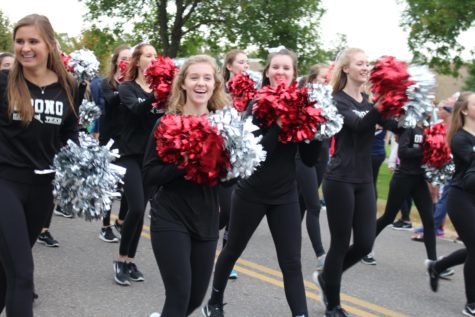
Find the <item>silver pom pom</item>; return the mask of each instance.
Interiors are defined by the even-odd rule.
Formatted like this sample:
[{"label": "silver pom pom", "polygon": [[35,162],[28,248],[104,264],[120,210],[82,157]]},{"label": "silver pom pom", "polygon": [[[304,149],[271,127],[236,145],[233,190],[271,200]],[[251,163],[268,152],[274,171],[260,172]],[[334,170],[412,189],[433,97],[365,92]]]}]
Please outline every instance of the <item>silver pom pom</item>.
[{"label": "silver pom pom", "polygon": [[260,143],[261,137],[257,137],[252,133],[259,128],[251,122],[253,118],[249,117],[243,120],[237,110],[231,106],[227,106],[209,117],[210,123],[218,129],[219,134],[223,136],[225,145],[230,155],[231,168],[225,180],[229,180],[235,178],[248,178],[265,159],[267,154]]},{"label": "silver pom pom", "polygon": [[404,109],[404,114],[399,117],[399,126],[406,128],[414,128],[418,122],[422,122],[424,125],[428,125],[427,119],[429,118],[433,108],[432,102],[436,82],[434,74],[432,74],[428,67],[424,65],[414,65],[407,68],[410,75],[409,80],[416,82],[407,88],[406,94],[409,100],[402,108]]},{"label": "silver pom pom", "polygon": [[262,74],[258,72],[250,70],[247,70],[246,72],[249,76],[255,83],[254,87],[255,87],[256,90],[258,90],[261,88],[262,84]]},{"label": "silver pom pom", "polygon": [[56,172],[55,178],[53,182],[54,188],[53,194],[54,194],[62,208],[69,211],[78,216],[84,215],[86,220],[99,219],[111,208],[113,196],[120,196],[117,190],[118,183],[122,183],[121,179],[125,173],[125,169],[119,166],[109,163],[117,157],[118,157],[117,150],[110,151],[111,143],[106,146],[100,146],[97,140],[84,133],[80,133],[79,138],[80,142],[80,146],[68,139],[67,145],[55,156],[53,165]]},{"label": "silver pom pom", "polygon": [[100,64],[96,57],[92,51],[87,49],[81,49],[71,52],[73,53],[69,54],[71,58],[68,63],[68,67],[72,69],[73,75],[79,82],[86,81],[91,81],[95,77],[96,77],[99,70],[99,66]]},{"label": "silver pom pom", "polygon": [[446,184],[448,180],[450,180],[452,177],[455,171],[455,166],[452,160],[450,162],[446,164],[440,169],[438,169],[432,166],[426,165],[422,165],[425,171],[425,176],[426,180],[434,186]]},{"label": "silver pom pom", "polygon": [[332,90],[329,85],[315,84],[309,83],[307,86],[309,98],[310,101],[316,101],[315,107],[322,109],[321,115],[326,119],[326,122],[322,123],[319,128],[315,137],[318,140],[329,139],[341,130],[343,125],[343,117],[338,111],[334,104],[332,94]]},{"label": "silver pom pom", "polygon": [[93,102],[88,101],[85,98],[79,108],[79,124],[85,127],[90,125],[94,120],[98,119],[101,115],[101,111],[99,107]]}]

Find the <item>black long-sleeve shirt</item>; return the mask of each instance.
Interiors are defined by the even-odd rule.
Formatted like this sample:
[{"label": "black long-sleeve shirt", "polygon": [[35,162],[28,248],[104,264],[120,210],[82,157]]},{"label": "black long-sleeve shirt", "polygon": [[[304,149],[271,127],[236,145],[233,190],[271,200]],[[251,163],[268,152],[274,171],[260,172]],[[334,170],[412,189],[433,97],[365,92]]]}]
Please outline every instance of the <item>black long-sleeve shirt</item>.
[{"label": "black long-sleeve shirt", "polygon": [[[297,151],[303,163],[308,166],[314,166],[318,158],[321,147],[321,142],[317,141],[313,141],[308,144],[304,142],[283,144],[278,141],[278,137],[281,130],[279,126],[275,123],[267,128],[254,116],[252,122],[260,128],[253,134],[262,136],[261,144],[267,153],[266,159],[249,178],[240,180],[237,186],[236,191],[246,199],[257,202],[269,204],[280,204],[298,201],[296,182],[296,166],[295,159]],[[247,111],[249,114],[253,104],[251,101]]]},{"label": "black long-sleeve shirt", "polygon": [[[33,170],[41,170],[51,168],[54,156],[66,142],[69,138],[77,142],[78,136],[78,119],[69,105],[65,89],[57,82],[42,88],[37,86],[30,82],[26,81],[31,95],[32,106],[34,111],[34,117],[30,124],[24,126],[18,113],[8,114],[7,86],[8,78],[8,73],[3,70],[0,74],[0,178],[28,184],[51,182],[53,175],[35,175]],[[77,97],[74,105],[76,113],[78,113],[79,97]]]},{"label": "black long-sleeve shirt", "polygon": [[327,167],[326,178],[330,180],[353,183],[372,183],[373,179],[371,162],[371,153],[376,123],[382,125],[386,130],[397,131],[397,122],[393,120],[383,121],[379,113],[369,101],[367,94],[362,94],[363,99],[360,103],[343,91],[339,91],[334,96],[334,100],[339,113],[343,116],[344,120],[343,126],[340,132],[335,135],[335,149],[334,154]]},{"label": "black long-sleeve shirt", "polygon": [[120,153],[122,156],[129,155],[144,155],[146,144],[153,127],[161,114],[157,114],[152,104],[155,99],[153,93],[147,93],[134,81],[126,81],[119,85],[119,93],[120,101],[123,111],[123,121],[120,136]]},{"label": "black long-sleeve shirt", "polygon": [[[152,215],[158,217],[157,221],[153,221],[151,230],[160,231],[172,231],[189,232],[193,238],[200,240],[214,240],[218,239],[219,233],[219,218],[218,187],[199,184],[195,183],[184,178],[186,171],[178,169],[175,164],[164,163],[157,154],[156,147],[156,141],[152,132],[148,141],[144,158],[144,183],[147,187],[151,186],[158,187],[159,190],[154,197],[154,204],[157,208],[157,212]],[[158,121],[153,131],[155,131],[160,122]]]},{"label": "black long-sleeve shirt", "polygon": [[424,169],[422,168],[423,148],[422,144],[423,142],[423,129],[419,127],[413,128],[407,128],[401,133],[399,138],[398,155],[400,162],[397,172],[405,174],[414,175],[419,175],[424,173]]},{"label": "black long-sleeve shirt", "polygon": [[453,156],[455,167],[455,172],[452,179],[452,186],[457,187],[455,188],[463,189],[463,177],[465,173],[475,158],[475,136],[465,130],[462,128],[455,133],[450,145]]},{"label": "black long-sleeve shirt", "polygon": [[104,99],[104,109],[101,109],[102,111],[101,117],[99,118],[100,126],[100,133],[99,140],[101,145],[107,144],[111,138],[115,141],[113,147],[119,147],[120,141],[120,134],[122,126],[123,120],[123,111],[120,102],[119,91],[112,86],[107,78],[104,78],[101,82],[101,87],[102,96]]}]

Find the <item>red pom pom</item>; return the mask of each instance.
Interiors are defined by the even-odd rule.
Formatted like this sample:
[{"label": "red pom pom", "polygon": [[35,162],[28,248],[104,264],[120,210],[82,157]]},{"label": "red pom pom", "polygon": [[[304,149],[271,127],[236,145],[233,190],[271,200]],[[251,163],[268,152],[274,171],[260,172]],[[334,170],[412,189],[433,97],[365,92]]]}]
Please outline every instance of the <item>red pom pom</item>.
[{"label": "red pom pom", "polygon": [[451,159],[451,154],[450,147],[446,141],[446,137],[447,127],[444,123],[438,123],[431,127],[425,129],[424,132],[423,155],[423,164],[425,164],[438,169],[442,168],[445,164],[449,163]]},{"label": "red pom pom", "polygon": [[299,142],[305,140],[313,140],[318,130],[319,124],[326,121],[321,115],[321,110],[314,107],[315,102],[309,102],[307,88],[298,89],[295,82],[292,85],[288,86],[281,84],[274,88],[267,86],[261,89],[258,93],[258,100],[253,107],[253,114],[257,117],[263,120],[265,125],[269,126],[278,119],[280,118],[282,130],[279,136],[279,141],[283,143],[294,142]]},{"label": "red pom pom", "polygon": [[185,178],[199,184],[207,184],[211,186],[216,185],[219,180],[226,177],[227,173],[231,166],[228,152],[225,149],[224,141],[221,135],[219,135],[216,128],[211,126],[205,115],[198,117],[167,114],[160,119],[160,123],[154,134],[156,141],[156,149],[163,162],[176,164],[179,169],[185,169],[186,173]]},{"label": "red pom pom", "polygon": [[164,56],[158,56],[157,59],[152,62],[144,72],[145,78],[151,89],[153,89],[155,93],[157,102],[151,105],[155,107],[161,109],[165,108],[166,103],[168,99],[170,93],[173,80],[178,70],[171,58]]},{"label": "red pom pom", "polygon": [[381,109],[382,118],[397,117],[403,112],[402,108],[409,100],[406,94],[407,88],[415,82],[409,80],[409,75],[406,63],[398,60],[394,57],[390,56],[385,56],[376,62],[371,72],[370,79],[372,84],[373,102],[378,102]]},{"label": "red pom pom", "polygon": [[121,60],[118,65],[120,71],[120,75],[118,79],[119,82],[122,82],[125,78],[126,71],[128,66],[130,62],[127,60]]},{"label": "red pom pom", "polygon": [[254,99],[257,91],[255,87],[255,82],[251,79],[249,75],[245,73],[241,73],[231,78],[227,84],[228,90],[233,100],[233,104],[237,111],[242,112],[246,110],[247,105],[250,100]]},{"label": "red pom pom", "polygon": [[61,52],[61,57],[62,61],[68,72],[72,72],[75,70],[70,66],[68,66],[70,59],[71,61],[71,56],[67,55],[63,52]]}]

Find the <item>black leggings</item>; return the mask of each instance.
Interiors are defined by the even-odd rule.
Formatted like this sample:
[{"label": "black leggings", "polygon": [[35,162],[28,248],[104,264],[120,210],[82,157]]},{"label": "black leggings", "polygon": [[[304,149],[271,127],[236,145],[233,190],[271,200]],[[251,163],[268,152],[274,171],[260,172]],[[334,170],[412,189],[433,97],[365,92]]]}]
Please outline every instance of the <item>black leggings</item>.
[{"label": "black leggings", "polygon": [[0,314],[6,306],[6,316],[25,317],[33,316],[32,304],[33,294],[34,268],[33,257],[31,249],[40,233],[46,218],[53,207],[52,184],[30,185],[22,184],[0,179],[0,199],[1,203],[0,212]]},{"label": "black leggings", "polygon": [[142,157],[138,156],[130,156],[120,158],[117,164],[127,169],[124,179],[124,192],[127,199],[128,207],[128,211],[124,221],[121,234],[120,247],[119,252],[120,256],[126,256],[133,259],[135,256],[143,226],[144,214],[146,205],[150,191],[143,187],[142,170]]},{"label": "black leggings", "polygon": [[412,198],[418,210],[424,229],[424,242],[428,258],[432,260],[436,260],[436,243],[433,213],[432,215],[433,206],[431,196],[426,182],[423,175],[410,175],[396,172],[393,176],[391,182],[386,206],[384,214],[377,220],[376,236],[388,225],[394,221],[399,210],[406,199]]},{"label": "black leggings", "polygon": [[308,316],[306,300],[301,265],[301,219],[297,202],[279,205],[268,205],[249,201],[234,191],[232,197],[232,202],[228,242],[220,254],[215,267],[212,296],[210,300],[211,304],[222,304],[223,296],[228,280],[229,275],[235,263],[244,250],[248,242],[265,215],[276,247],[279,265],[282,271],[286,297],[293,316],[303,315]]},{"label": "black leggings", "polygon": [[386,156],[384,154],[382,155],[372,155],[371,157],[372,161],[373,179],[373,183],[376,200],[377,200],[378,193],[377,192],[377,179],[379,175],[380,168],[385,159]]},{"label": "black leggings", "polygon": [[[125,219],[126,214],[128,210],[128,206],[127,201],[125,194],[123,194],[121,198],[120,207],[119,212],[118,219],[123,220]],[[106,214],[103,218],[103,226],[105,227],[109,227],[110,225],[110,220],[111,210],[112,209],[108,210]]]},{"label": "black leggings", "polygon": [[303,164],[303,163],[300,159],[296,159],[296,178],[298,186],[299,196],[299,202],[302,220],[307,210],[306,222],[307,230],[315,253],[318,258],[325,253],[322,242],[319,220],[320,211],[321,209],[318,190],[318,183],[316,171],[315,167],[309,167]]},{"label": "black leggings", "polygon": [[443,272],[448,269],[455,266],[460,265],[465,263],[468,253],[466,248],[462,248],[462,249],[457,250],[446,256],[437,261],[436,262],[434,267],[435,271],[439,273]]},{"label": "black leggings", "polygon": [[228,239],[229,223],[230,211],[231,207],[231,203],[232,193],[235,187],[234,185],[230,186],[224,186],[220,185],[218,189],[219,203],[220,208],[219,217],[219,228],[220,230],[224,228],[223,241],[223,249]]},{"label": "black leggings", "polygon": [[217,240],[207,241],[202,241],[194,239],[187,233],[172,231],[151,231],[151,238],[154,254],[159,268],[166,292],[165,302],[161,314],[162,317],[182,317],[190,315],[194,310],[200,306],[206,293],[209,283],[211,277],[217,244]]},{"label": "black leggings", "polygon": [[321,183],[322,185],[323,178],[328,164],[329,158],[329,152],[331,143],[331,139],[327,139],[323,141],[322,140],[322,145],[319,154],[315,167],[317,175],[318,183],[319,187]]},{"label": "black leggings", "polygon": [[[331,243],[325,261],[324,270],[322,274],[326,287],[325,289],[328,301],[327,309],[331,310],[338,305],[340,305],[340,290],[342,273],[355,264],[371,251],[375,239],[376,221],[376,206],[375,201],[374,188],[372,183],[355,184],[325,179],[323,186],[323,190],[326,202],[328,222],[331,236]],[[349,246],[353,229],[353,246]]]},{"label": "black leggings", "polygon": [[449,192],[447,200],[447,209],[451,220],[459,236],[464,243],[467,250],[467,254],[464,267],[465,291],[466,291],[467,303],[475,303],[475,195],[471,195],[461,189],[452,186]]}]

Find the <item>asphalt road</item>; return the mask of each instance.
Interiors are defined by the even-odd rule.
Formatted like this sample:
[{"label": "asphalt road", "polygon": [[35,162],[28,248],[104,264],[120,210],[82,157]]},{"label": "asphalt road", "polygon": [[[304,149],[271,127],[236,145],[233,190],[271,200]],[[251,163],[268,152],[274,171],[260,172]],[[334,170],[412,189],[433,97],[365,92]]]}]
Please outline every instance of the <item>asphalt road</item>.
[{"label": "asphalt road", "polygon": [[[135,283],[129,287],[117,286],[113,280],[112,262],[118,254],[118,244],[109,244],[98,239],[101,222],[88,223],[82,219],[67,219],[55,216],[50,230],[60,243],[60,248],[48,248],[39,244],[34,247],[35,267],[35,281],[39,298],[34,306],[35,317],[67,317],[148,317],[151,312],[159,311],[164,301],[164,289],[151,247],[148,225],[145,225],[137,256],[137,264],[145,276],[145,282]],[[455,274],[450,281],[442,281],[438,293],[431,292],[423,262],[425,258],[425,250],[422,243],[410,241],[410,232],[402,232],[386,228],[375,243],[376,266],[358,264],[343,275],[342,292],[342,304],[354,316],[390,316],[394,317],[411,316],[428,316],[437,317],[460,316],[465,300],[462,268],[458,267]],[[225,317],[253,317],[290,316],[284,293],[282,281],[271,236],[265,219],[255,233],[242,257],[235,268],[239,273],[239,279],[229,282],[225,297]],[[315,258],[305,227],[303,231],[302,261],[310,316],[323,316],[324,311],[319,302],[318,289],[310,279],[315,265]],[[450,240],[437,239],[438,255],[447,254],[463,246]],[[326,220],[326,213],[322,211],[321,220],[324,244],[328,248],[329,236]],[[201,316],[201,312],[197,311],[192,316]]]}]

